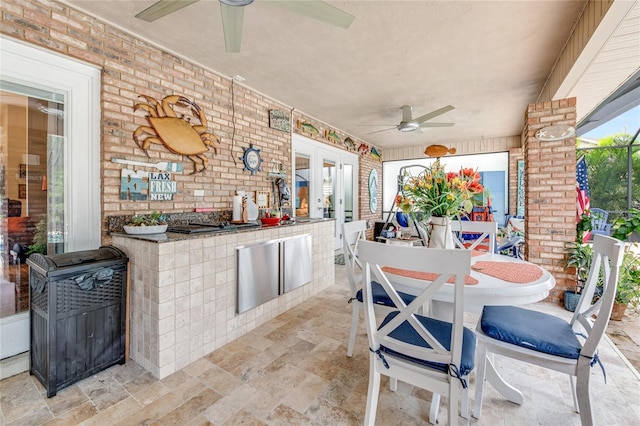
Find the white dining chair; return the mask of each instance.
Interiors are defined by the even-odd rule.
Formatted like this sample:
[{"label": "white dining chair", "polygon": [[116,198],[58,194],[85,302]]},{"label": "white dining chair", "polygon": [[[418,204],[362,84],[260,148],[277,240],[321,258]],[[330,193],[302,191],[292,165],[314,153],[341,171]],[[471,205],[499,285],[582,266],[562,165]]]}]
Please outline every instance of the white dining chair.
[{"label": "white dining chair", "polygon": [[[392,382],[401,381],[448,397],[448,424],[456,426],[458,419],[459,388],[468,388],[468,375],[474,368],[475,336],[470,329],[463,327],[464,307],[464,276],[470,273],[471,251],[465,250],[394,246],[364,241],[359,244],[359,259],[365,265],[364,276],[365,320],[369,342],[370,355],[369,382],[364,424],[372,426],[375,422],[381,375],[389,376]],[[419,314],[421,307],[429,302],[442,285],[453,285],[446,282],[453,277],[454,285],[453,321],[449,322],[427,317]],[[384,266],[418,272],[428,272],[434,275],[427,281],[420,279],[404,280],[404,284],[415,286],[417,296],[408,306],[400,296],[383,270]],[[374,309],[373,287],[379,284],[388,294],[397,308],[378,321]],[[430,422],[434,424],[436,419],[430,416]]]},{"label": "white dining chair", "polygon": [[[489,221],[478,221],[456,220],[451,220],[451,229],[454,234],[454,242],[458,248],[473,250],[482,250],[495,253],[497,245],[496,240],[498,229],[497,222]],[[479,237],[470,242],[463,238],[463,233],[475,234],[479,234]],[[489,240],[488,244],[485,239]]]},{"label": "white dining chair", "polygon": [[[362,265],[358,258],[358,246],[361,241],[366,241],[366,221],[361,220],[359,221],[346,222],[342,225],[343,243],[343,250],[348,282],[350,290],[350,297],[349,302],[352,306],[352,319],[347,354],[350,358],[353,354],[359,321],[359,313],[363,303],[362,286]],[[395,308],[395,306],[390,298],[379,285],[374,287],[374,296],[376,308],[379,312],[388,311]],[[415,297],[404,293],[400,293],[402,298],[408,303]]]},{"label": "white dining chair", "polygon": [[[622,263],[624,246],[622,242],[613,238],[596,234],[593,244],[593,258],[587,281],[578,305],[570,322],[549,314],[513,306],[485,306],[476,328],[478,343],[478,367],[473,415],[479,419],[481,414],[484,382],[487,363],[492,363],[490,354],[498,354],[568,374],[571,379],[574,407],[580,415],[582,425],[593,425],[589,387],[590,367],[599,362],[597,347],[607,327],[612,309],[618,281],[619,268]],[[594,303],[594,295],[600,276],[603,280],[603,294]],[[523,404],[522,392],[511,389],[515,396],[512,401],[518,404]],[[593,315],[597,316],[594,322]]]}]

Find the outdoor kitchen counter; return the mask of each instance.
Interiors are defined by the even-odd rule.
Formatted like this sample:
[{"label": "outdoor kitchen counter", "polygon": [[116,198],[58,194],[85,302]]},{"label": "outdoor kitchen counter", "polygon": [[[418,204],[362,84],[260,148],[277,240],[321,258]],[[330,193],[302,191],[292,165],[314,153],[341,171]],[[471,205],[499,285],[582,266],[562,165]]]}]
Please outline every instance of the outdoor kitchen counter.
[{"label": "outdoor kitchen counter", "polygon": [[289,224],[276,226],[260,226],[231,229],[223,229],[212,232],[199,232],[189,233],[169,232],[154,234],[128,234],[124,232],[112,232],[110,236],[119,236],[136,239],[144,241],[160,243],[186,240],[190,240],[196,238],[205,238],[233,234],[270,230],[284,228],[298,228],[305,225],[326,222],[334,222],[336,219],[311,219],[300,222],[297,222]]},{"label": "outdoor kitchen counter", "polygon": [[[321,219],[289,225],[192,234],[171,233],[150,235],[111,234],[113,245],[123,250],[130,259],[129,301],[130,305],[129,326],[130,343],[129,350],[131,358],[158,378],[162,379],[226,344],[253,330],[265,322],[291,309],[332,284],[334,280],[334,253],[335,221]],[[236,284],[236,247],[306,234],[312,236],[312,281],[242,314],[236,314],[237,289]]]}]

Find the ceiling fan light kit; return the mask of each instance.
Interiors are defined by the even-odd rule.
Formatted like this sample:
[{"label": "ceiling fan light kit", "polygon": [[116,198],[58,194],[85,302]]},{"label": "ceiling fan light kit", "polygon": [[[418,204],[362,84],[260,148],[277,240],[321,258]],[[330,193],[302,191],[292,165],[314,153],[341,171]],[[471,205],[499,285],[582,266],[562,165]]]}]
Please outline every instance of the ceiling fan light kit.
[{"label": "ceiling fan light kit", "polygon": [[368,133],[366,134],[373,134],[395,129],[401,132],[407,133],[409,132],[418,131],[418,133],[422,133],[419,129],[431,127],[451,127],[456,123],[432,123],[427,121],[452,110],[455,109],[453,106],[449,105],[433,111],[417,118],[412,118],[412,107],[409,105],[404,105],[401,107],[402,113],[402,120],[399,124],[389,128]]}]

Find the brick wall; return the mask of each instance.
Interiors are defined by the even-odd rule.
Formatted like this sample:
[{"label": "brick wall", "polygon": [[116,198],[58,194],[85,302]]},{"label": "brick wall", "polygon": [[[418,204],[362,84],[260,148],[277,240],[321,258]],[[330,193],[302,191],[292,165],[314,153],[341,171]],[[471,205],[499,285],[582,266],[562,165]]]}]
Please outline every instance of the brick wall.
[{"label": "brick wall", "polygon": [[[371,157],[370,154],[364,154],[360,156],[359,167],[360,197],[359,201],[361,214],[359,219],[367,220],[369,226],[366,233],[367,239],[372,240],[374,233],[374,227],[375,221],[383,220],[382,211],[382,163]],[[370,173],[374,168],[377,172],[378,176],[377,201],[377,208],[375,212],[370,211],[370,199],[368,181]]]},{"label": "brick wall", "polygon": [[[231,210],[231,201],[236,189],[251,191],[271,191],[271,182],[266,174],[272,162],[281,162],[291,173],[291,134],[270,128],[268,114],[271,108],[291,113],[287,106],[220,75],[166,52],[81,12],[55,1],[30,1],[6,0],[1,3],[1,32],[6,35],[58,53],[96,65],[102,69],[101,104],[102,113],[101,134],[102,199],[103,217],[102,226],[103,244],[109,241],[106,216],[142,213],[158,210],[166,213],[191,211],[195,208],[212,208],[217,211]],[[202,173],[191,174],[194,164],[184,156],[170,152],[163,146],[152,143],[146,154],[134,141],[132,135],[139,126],[148,125],[144,110],[133,111],[134,104],[145,101],[138,96],[145,95],[158,100],[173,94],[184,96],[195,102],[203,110],[208,123],[208,130],[220,139],[220,144],[210,148],[204,153],[208,160],[208,168]],[[112,157],[148,162],[168,161],[184,163],[185,172],[172,174],[178,189],[173,201],[132,201],[120,199],[120,172],[124,165],[111,162]],[[245,169],[241,157],[250,144],[262,151],[262,171],[253,175]],[[314,123],[321,132],[311,138],[346,150],[344,145],[330,142],[323,131],[332,127],[296,111],[292,125],[295,132],[302,132],[294,127],[297,119]],[[194,196],[195,189],[204,190],[204,196]],[[336,130],[343,142],[347,135]],[[366,185],[361,185],[361,191],[367,191]],[[144,167],[144,171],[157,171]],[[353,138],[356,144],[363,143]]]},{"label": "brick wall", "polygon": [[536,131],[544,127],[555,124],[565,124],[576,127],[576,98],[559,100],[529,104],[525,116],[525,130],[523,134],[523,146],[526,171],[525,175],[526,235],[526,250],[528,260],[544,267],[553,274],[557,282],[548,299],[560,303],[565,289],[573,289],[576,283],[574,275],[566,273],[564,269],[567,256],[565,252],[567,244],[576,240],[576,160],[575,137],[553,142],[539,141],[535,136]]}]

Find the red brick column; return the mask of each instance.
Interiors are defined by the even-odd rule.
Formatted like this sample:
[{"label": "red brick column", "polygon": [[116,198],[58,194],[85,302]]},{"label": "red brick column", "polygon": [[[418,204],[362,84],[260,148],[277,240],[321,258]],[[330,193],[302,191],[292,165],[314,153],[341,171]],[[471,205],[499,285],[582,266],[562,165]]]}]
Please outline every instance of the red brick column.
[{"label": "red brick column", "polygon": [[545,268],[553,274],[557,283],[547,299],[556,302],[561,302],[564,290],[575,287],[575,276],[565,272],[567,243],[574,242],[576,237],[576,160],[575,137],[553,142],[540,141],[535,136],[536,131],[549,125],[564,124],[576,127],[576,98],[529,104],[525,116],[525,130],[523,134],[523,146],[525,163],[526,251],[528,260]]}]

